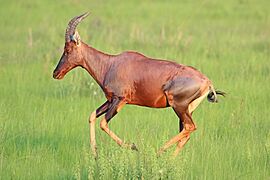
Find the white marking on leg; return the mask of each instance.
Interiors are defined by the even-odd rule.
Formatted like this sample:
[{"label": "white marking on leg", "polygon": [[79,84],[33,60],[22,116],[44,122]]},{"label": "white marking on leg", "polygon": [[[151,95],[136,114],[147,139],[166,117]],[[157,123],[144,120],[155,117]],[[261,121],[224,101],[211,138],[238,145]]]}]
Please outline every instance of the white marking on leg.
[{"label": "white marking on leg", "polygon": [[209,91],[208,89],[204,94],[190,103],[188,107],[189,113],[192,113],[198,106],[207,95],[208,95]]}]

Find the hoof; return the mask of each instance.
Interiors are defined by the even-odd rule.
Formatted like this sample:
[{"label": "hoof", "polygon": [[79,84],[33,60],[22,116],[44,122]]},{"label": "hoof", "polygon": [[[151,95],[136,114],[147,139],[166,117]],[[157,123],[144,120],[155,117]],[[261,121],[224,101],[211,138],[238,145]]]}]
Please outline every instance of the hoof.
[{"label": "hoof", "polygon": [[132,149],[130,150],[133,150],[138,151],[138,150],[135,144],[133,143],[130,148]]}]

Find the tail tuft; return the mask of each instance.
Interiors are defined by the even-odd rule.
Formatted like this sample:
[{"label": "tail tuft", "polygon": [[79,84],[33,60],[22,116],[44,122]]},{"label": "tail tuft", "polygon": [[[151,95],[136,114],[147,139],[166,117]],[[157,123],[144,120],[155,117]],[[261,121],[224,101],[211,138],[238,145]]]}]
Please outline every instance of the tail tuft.
[{"label": "tail tuft", "polygon": [[221,96],[225,97],[226,93],[219,90],[216,90],[215,92],[214,88],[210,87],[210,91],[207,97],[208,101],[213,103],[217,103],[218,102],[217,97],[217,95],[221,95]]},{"label": "tail tuft", "polygon": [[216,92],[217,95],[222,95],[220,96],[226,97],[226,93],[222,91],[218,90]]}]

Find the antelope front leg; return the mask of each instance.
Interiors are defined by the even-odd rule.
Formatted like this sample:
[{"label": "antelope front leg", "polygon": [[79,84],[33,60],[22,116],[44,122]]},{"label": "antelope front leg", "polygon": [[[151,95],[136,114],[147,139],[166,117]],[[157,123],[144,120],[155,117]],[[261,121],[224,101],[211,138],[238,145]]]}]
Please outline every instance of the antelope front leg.
[{"label": "antelope front leg", "polygon": [[112,131],[108,128],[108,124],[106,119],[104,117],[100,123],[100,125],[101,129],[107,133],[119,146],[133,150],[137,150],[136,151],[138,150],[135,144],[128,144],[123,142],[123,140],[122,140]]},{"label": "antelope front leg", "polygon": [[133,150],[137,150],[135,144],[127,144],[122,141],[114,132],[110,130],[108,126],[108,122],[115,116],[126,103],[126,102],[116,97],[112,100],[112,101],[109,109],[105,115],[105,117],[101,120],[100,124],[100,128],[104,131],[120,146],[125,148],[129,148]]},{"label": "antelope front leg", "polygon": [[119,146],[122,146],[123,145],[123,141],[113,132],[108,128],[108,124],[106,119],[104,118],[103,118],[100,123],[100,125],[101,129],[107,133]]},{"label": "antelope front leg", "polygon": [[89,119],[90,133],[90,143],[93,155],[96,157],[97,155],[96,146],[95,131],[96,114],[96,111],[92,112],[92,113]]},{"label": "antelope front leg", "polygon": [[93,155],[96,157],[97,157],[96,138],[95,137],[95,126],[96,118],[97,118],[103,114],[108,111],[109,107],[108,109],[109,102],[107,100],[104,104],[99,107],[96,111],[92,112],[89,118],[90,134],[90,143]]}]

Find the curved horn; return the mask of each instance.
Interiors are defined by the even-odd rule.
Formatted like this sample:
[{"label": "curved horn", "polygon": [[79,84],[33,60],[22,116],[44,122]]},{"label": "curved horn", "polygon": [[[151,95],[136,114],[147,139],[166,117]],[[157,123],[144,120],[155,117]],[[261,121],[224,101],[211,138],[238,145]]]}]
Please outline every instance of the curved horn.
[{"label": "curved horn", "polygon": [[67,42],[71,41],[71,38],[69,38],[73,35],[74,35],[77,25],[85,18],[89,15],[89,12],[87,12],[79,16],[77,16],[70,20],[66,29],[65,37],[65,41]]}]

